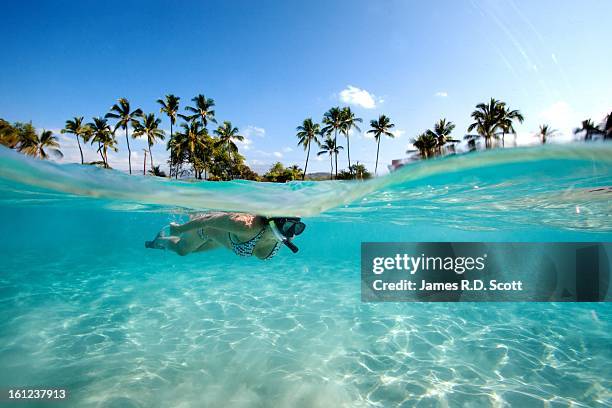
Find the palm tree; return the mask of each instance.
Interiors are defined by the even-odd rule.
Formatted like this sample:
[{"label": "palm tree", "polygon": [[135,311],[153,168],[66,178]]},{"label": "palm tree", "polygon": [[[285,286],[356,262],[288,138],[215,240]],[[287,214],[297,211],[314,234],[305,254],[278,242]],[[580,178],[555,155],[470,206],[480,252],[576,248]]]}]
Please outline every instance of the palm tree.
[{"label": "palm tree", "polygon": [[3,119],[0,119],[0,144],[8,147],[12,149],[18,146],[20,139],[19,131],[16,127],[11,125],[10,123]]},{"label": "palm tree", "polygon": [[304,171],[302,175],[302,180],[304,180],[306,174],[309,158],[310,150],[312,142],[315,142],[319,147],[321,144],[318,138],[321,134],[321,129],[319,124],[313,122],[312,118],[308,118],[303,121],[302,125],[297,127],[298,146],[302,145],[307,152],[305,167]]},{"label": "palm tree", "polygon": [[191,121],[193,122],[181,124],[183,131],[179,133],[176,136],[175,148],[180,152],[185,152],[188,156],[189,160],[193,166],[195,177],[201,179],[201,170],[205,169],[206,161],[199,158],[199,153],[210,149],[207,139],[207,134],[206,130],[199,121]]},{"label": "palm tree", "polygon": [[516,120],[520,123],[523,123],[525,117],[517,110],[510,110],[504,102],[500,102],[499,122],[500,122],[499,126],[502,131],[502,147],[505,147],[505,133],[513,134],[515,142],[514,143],[516,146],[516,132],[513,125],[513,121]]},{"label": "palm tree", "polygon": [[329,154],[330,158],[330,181],[333,177],[333,172],[334,168],[332,160],[335,154],[336,158],[339,150],[344,148],[341,146],[337,146],[335,141],[328,136],[325,140],[320,146],[322,150],[317,153],[318,156],[325,154]]},{"label": "palm tree", "polygon": [[456,143],[460,141],[453,139],[450,136],[452,132],[456,127],[454,123],[445,119],[447,118],[441,118],[434,126],[433,131],[429,130],[436,140],[436,147],[440,155],[442,151],[442,147],[448,143]]},{"label": "palm tree", "polygon": [[215,106],[215,101],[211,98],[207,98],[202,94],[200,94],[195,97],[191,101],[195,103],[195,107],[189,106],[185,107],[185,111],[192,112],[194,115],[183,115],[179,114],[179,116],[186,120],[191,121],[196,120],[200,120],[204,128],[208,125],[208,121],[215,123],[217,123],[214,117],[215,115],[215,111],[211,109]]},{"label": "palm tree", "polygon": [[346,107],[342,109],[342,119],[343,125],[341,131],[345,136],[347,140],[347,151],[349,171],[352,175],[350,156],[350,148],[349,133],[353,128],[360,132],[362,131],[357,125],[357,123],[361,123],[362,119],[355,116],[355,114],[351,111],[350,107]]},{"label": "palm tree", "polygon": [[596,127],[591,119],[587,119],[583,121],[582,122],[581,128],[577,128],[574,130],[574,134],[579,134],[577,133],[585,132],[585,135],[584,140],[591,140],[593,137],[593,135],[602,134],[604,133]]},{"label": "palm tree", "polygon": [[415,139],[412,140],[413,145],[418,149],[421,157],[426,159],[433,155],[436,148],[437,148],[438,144],[437,138],[433,132],[429,131],[421,134]]},{"label": "palm tree", "polygon": [[237,152],[238,148],[234,141],[244,141],[244,136],[238,134],[239,131],[237,127],[233,127],[231,121],[224,121],[222,125],[217,128],[214,132],[219,138],[219,144],[225,147],[228,153],[230,164],[229,168],[230,178],[233,179],[233,173],[231,168],[232,158],[231,152]]},{"label": "palm tree", "polygon": [[154,113],[150,113],[142,116],[142,121],[134,120],[132,121],[133,131],[133,138],[144,136],[148,137],[147,138],[148,151],[150,159],[151,169],[154,169],[153,158],[151,148],[157,140],[164,140],[165,136],[165,132],[161,129],[159,127],[161,123],[161,119],[155,117]]},{"label": "palm tree", "polygon": [[23,152],[24,154],[43,159],[47,159],[51,153],[57,157],[63,157],[63,155],[59,149],[60,146],[57,138],[52,131],[43,129],[40,136],[35,133],[28,133],[28,137],[21,140],[19,147],[19,151]]},{"label": "palm tree", "polygon": [[359,161],[357,161],[357,163],[353,165],[353,169],[352,169],[355,175],[361,180],[363,180],[363,176],[368,174],[366,167],[364,165],[359,163]]},{"label": "palm tree", "polygon": [[497,130],[502,126],[502,122],[500,120],[505,104],[491,97],[489,104],[481,103],[476,106],[476,110],[472,112],[471,116],[475,121],[468,128],[468,133],[475,129],[478,135],[467,135],[465,139],[474,139],[477,137],[481,137],[485,139],[485,147],[488,149],[492,147],[491,139],[498,138]]},{"label": "palm tree", "polygon": [[377,149],[375,169],[375,174],[377,174],[377,167],[378,161],[381,136],[385,135],[391,138],[394,138],[394,134],[389,131],[396,126],[390,122],[390,118],[385,115],[380,115],[378,120],[371,120],[370,125],[371,129],[366,133],[372,133],[377,143]]},{"label": "palm tree", "polygon": [[553,136],[555,135],[557,131],[555,129],[551,129],[548,124],[542,124],[544,125],[540,125],[538,134],[540,137],[542,145],[546,143],[548,138]]},{"label": "palm tree", "polygon": [[[323,119],[323,124],[325,125],[321,131],[329,137],[333,131],[334,136],[333,140],[335,146],[337,143],[337,132],[342,129],[344,125],[343,121],[344,119],[342,111],[339,107],[333,107],[325,113]],[[335,161],[336,166],[335,172],[337,177],[337,154],[336,152]]]},{"label": "palm tree", "polygon": [[[173,127],[176,122],[178,112],[180,103],[180,98],[172,94],[165,95],[165,100],[159,99],[157,101],[158,104],[160,104],[160,113],[165,113],[170,120],[170,140],[174,139],[173,138]],[[172,177],[172,166],[170,166],[170,177]],[[172,150],[170,150],[170,157],[174,156]]]},{"label": "palm tree", "polygon": [[81,137],[85,143],[88,141],[91,134],[91,130],[87,125],[83,123],[83,117],[75,117],[71,120],[67,120],[64,129],[61,130],[61,133],[66,134],[64,133],[74,134],[76,138],[78,145],[80,153],[81,160],[81,164],[84,164],[84,160],[82,148],[80,142]]},{"label": "palm tree", "polygon": [[111,128],[106,119],[99,117],[94,117],[92,122],[87,125],[90,128],[92,137],[91,143],[97,142],[98,146],[98,151],[103,161],[105,168],[109,168],[108,161],[107,151],[109,148],[117,152],[117,148],[116,146],[117,142],[115,138],[114,132]]},{"label": "palm tree", "polygon": [[131,112],[130,103],[126,98],[120,98],[117,104],[115,104],[111,107],[110,112],[105,115],[105,118],[112,118],[118,120],[115,126],[115,130],[120,127],[125,130],[125,135],[128,152],[128,157],[129,173],[132,174],[131,163],[131,150],[128,135],[128,128],[135,118],[142,115],[142,109],[137,109]]},{"label": "palm tree", "polygon": [[607,115],[602,124],[602,126],[604,134],[604,139],[607,139],[612,138],[612,112]]}]

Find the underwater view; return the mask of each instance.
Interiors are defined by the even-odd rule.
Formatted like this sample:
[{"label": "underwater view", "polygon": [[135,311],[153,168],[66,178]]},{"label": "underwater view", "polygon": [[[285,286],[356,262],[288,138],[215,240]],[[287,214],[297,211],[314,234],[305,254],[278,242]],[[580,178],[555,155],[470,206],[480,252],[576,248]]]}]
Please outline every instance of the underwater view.
[{"label": "underwater view", "polygon": [[[0,304],[0,385],[11,387],[42,385],[68,389],[69,397],[62,406],[87,407],[180,407],[203,406],[244,407],[424,407],[445,406],[594,407],[611,405],[611,303],[363,303],[360,297],[360,242],[493,241],[507,242],[612,241],[612,145],[597,143],[484,151],[412,163],[386,176],[366,181],[293,182],[282,184],[235,181],[213,183],[133,177],[117,171],[39,161],[0,147],[0,216],[3,228],[0,246]],[[266,215],[302,216],[307,230],[294,240],[300,251],[294,255],[284,246],[272,260],[241,258],[224,249],[182,257],[172,252],[147,249],[143,244],[169,223],[186,221],[190,214],[215,210],[243,211]]]}]

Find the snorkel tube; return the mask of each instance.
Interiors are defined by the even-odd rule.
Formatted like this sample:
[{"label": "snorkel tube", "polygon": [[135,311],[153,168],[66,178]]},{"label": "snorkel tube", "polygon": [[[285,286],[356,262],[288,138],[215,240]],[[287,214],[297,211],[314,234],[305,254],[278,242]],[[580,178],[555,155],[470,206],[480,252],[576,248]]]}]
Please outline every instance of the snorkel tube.
[{"label": "snorkel tube", "polygon": [[273,234],[277,240],[287,246],[293,253],[297,253],[299,249],[296,245],[292,243],[290,239],[284,236],[280,231],[276,225],[274,219],[268,219],[268,224]]}]

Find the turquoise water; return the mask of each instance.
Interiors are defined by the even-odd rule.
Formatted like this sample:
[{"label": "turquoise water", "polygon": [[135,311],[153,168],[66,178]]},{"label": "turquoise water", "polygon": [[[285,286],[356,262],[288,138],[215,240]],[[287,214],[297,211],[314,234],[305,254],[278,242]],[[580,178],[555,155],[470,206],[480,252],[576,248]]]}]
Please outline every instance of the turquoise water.
[{"label": "turquoise water", "polygon": [[[51,386],[68,388],[71,396],[66,405],[78,407],[335,407],[346,406],[587,407],[612,405],[611,304],[489,303],[361,303],[359,254],[361,241],[612,241],[612,192],[601,187],[612,186],[612,145],[593,144],[498,150],[418,163],[370,182],[335,182],[272,184],[242,182],[194,183],[139,177],[88,167],[39,162],[0,148],[0,303],[0,386]],[[185,220],[189,212],[221,209],[304,216],[308,228],[296,241],[301,251],[294,256],[284,247],[276,259],[266,262],[239,258],[224,250],[181,257],[172,253],[145,249],[143,243],[169,222]]]}]

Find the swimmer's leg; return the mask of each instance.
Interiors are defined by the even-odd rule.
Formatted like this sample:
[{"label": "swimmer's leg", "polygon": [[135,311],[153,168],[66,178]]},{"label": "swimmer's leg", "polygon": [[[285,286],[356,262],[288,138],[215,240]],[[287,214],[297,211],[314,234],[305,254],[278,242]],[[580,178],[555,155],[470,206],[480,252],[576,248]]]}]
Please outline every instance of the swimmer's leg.
[{"label": "swimmer's leg", "polygon": [[151,248],[168,249],[182,256],[195,252],[204,244],[196,231],[182,234],[180,236],[168,236],[170,237],[159,236],[153,241],[149,243],[145,243],[145,245],[149,244]]}]

